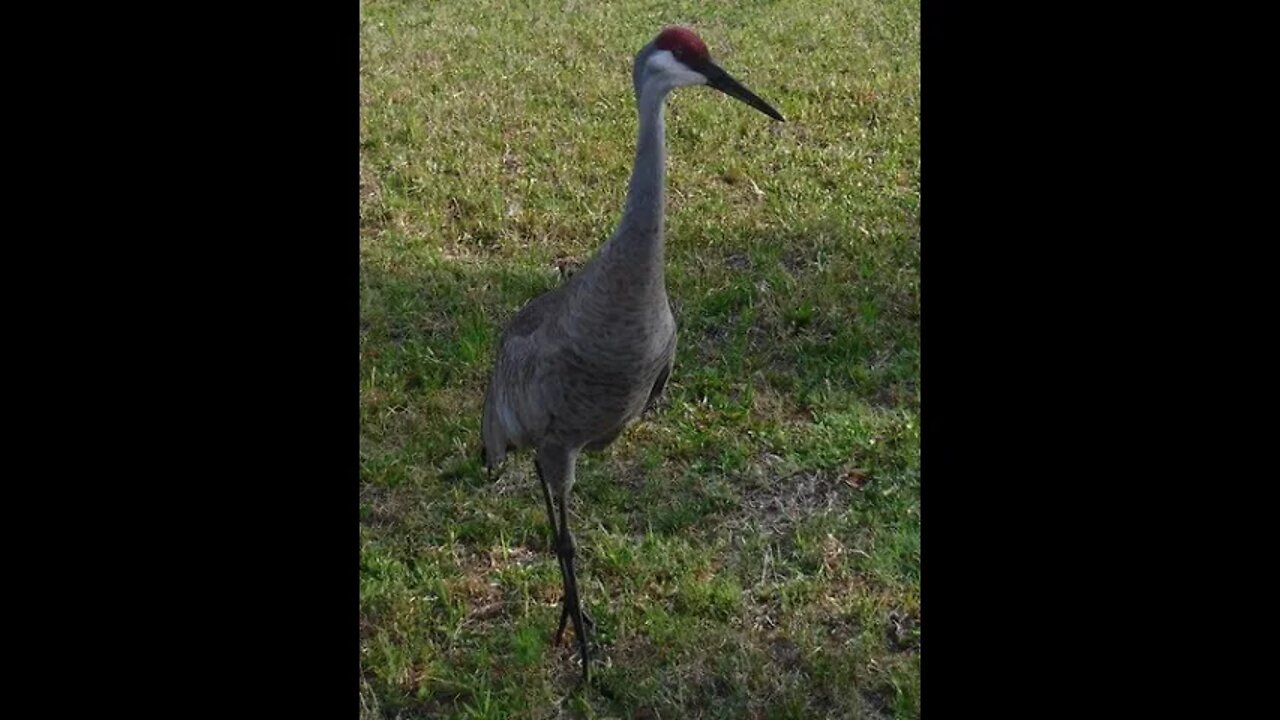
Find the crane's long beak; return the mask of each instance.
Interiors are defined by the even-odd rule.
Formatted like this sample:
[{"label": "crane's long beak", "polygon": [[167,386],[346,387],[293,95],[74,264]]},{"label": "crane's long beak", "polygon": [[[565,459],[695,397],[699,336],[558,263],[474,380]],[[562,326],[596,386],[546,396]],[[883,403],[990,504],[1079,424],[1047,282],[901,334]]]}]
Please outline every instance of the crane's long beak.
[{"label": "crane's long beak", "polygon": [[742,101],[776,120],[785,122],[784,118],[773,107],[750,91],[712,61],[706,60],[696,69],[708,79],[707,85]]}]

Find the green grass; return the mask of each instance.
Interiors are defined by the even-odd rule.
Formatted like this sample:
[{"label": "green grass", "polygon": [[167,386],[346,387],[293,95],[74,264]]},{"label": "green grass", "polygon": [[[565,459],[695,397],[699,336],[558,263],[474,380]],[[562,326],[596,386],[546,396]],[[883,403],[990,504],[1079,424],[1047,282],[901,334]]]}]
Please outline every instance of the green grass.
[{"label": "green grass", "polygon": [[[919,717],[919,4],[914,0],[707,2],[365,2],[362,11],[361,255],[361,698],[366,718],[708,718]],[[561,588],[540,493],[528,454],[516,454],[499,480],[486,480],[476,459],[482,393],[499,328],[524,302],[561,281],[556,262],[584,260],[609,235],[620,211],[635,144],[630,59],[663,25],[693,25],[722,65],[787,116],[784,125],[705,87],[677,90],[668,102],[668,284],[682,335],[666,400],[604,453],[583,458],[573,509],[583,597],[598,622],[593,686],[577,693],[571,645],[551,646]]]}]

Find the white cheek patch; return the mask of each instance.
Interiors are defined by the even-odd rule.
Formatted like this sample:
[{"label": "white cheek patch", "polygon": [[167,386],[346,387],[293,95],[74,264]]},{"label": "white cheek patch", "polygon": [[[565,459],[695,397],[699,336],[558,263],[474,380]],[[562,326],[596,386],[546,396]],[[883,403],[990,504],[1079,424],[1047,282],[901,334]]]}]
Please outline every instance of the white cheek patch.
[{"label": "white cheek patch", "polygon": [[662,50],[651,55],[646,64],[653,71],[657,71],[675,86],[682,86],[700,84],[704,84],[708,81],[705,76],[690,69],[676,59],[670,51]]}]

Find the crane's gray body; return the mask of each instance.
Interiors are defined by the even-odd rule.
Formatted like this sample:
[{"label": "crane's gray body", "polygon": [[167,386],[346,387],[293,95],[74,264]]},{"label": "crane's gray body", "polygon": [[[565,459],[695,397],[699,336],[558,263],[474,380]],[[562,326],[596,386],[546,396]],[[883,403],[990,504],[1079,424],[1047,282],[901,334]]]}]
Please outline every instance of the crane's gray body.
[{"label": "crane's gray body", "polygon": [[664,258],[665,161],[663,103],[672,86],[660,77],[646,79],[643,65],[653,50],[651,43],[636,57],[634,77],[639,108],[639,140],[624,213],[617,230],[590,261],[564,285],[535,298],[518,312],[501,335],[496,361],[484,405],[482,428],[487,466],[494,469],[511,449],[535,447],[546,479],[560,495],[573,485],[575,459],[580,450],[599,450],[614,440],[659,395],[671,370],[676,346],[676,327],[665,287]]}]

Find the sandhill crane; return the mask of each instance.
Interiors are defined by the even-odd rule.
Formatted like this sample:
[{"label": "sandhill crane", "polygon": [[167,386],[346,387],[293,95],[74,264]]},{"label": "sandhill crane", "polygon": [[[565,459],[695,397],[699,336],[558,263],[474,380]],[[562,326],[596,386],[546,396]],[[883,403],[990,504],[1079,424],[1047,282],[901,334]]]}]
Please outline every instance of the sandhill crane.
[{"label": "sandhill crane", "polygon": [[[688,28],[666,28],[637,53],[632,67],[639,118],[638,143],[623,214],[615,233],[568,282],[531,300],[515,315],[502,334],[484,405],[482,423],[484,462],[491,474],[511,449],[533,448],[564,587],[561,616],[554,640],[558,644],[571,617],[581,653],[584,683],[589,681],[587,626],[595,626],[589,615],[581,610],[574,566],[575,542],[568,526],[568,505],[579,452],[604,449],[659,396],[672,369],[677,333],[665,287],[664,264],[665,137],[663,107],[667,94],[676,87],[704,84],[728,94],[782,122],[781,115],[712,62],[704,42]],[[558,521],[552,499],[553,493],[559,505]]]}]

